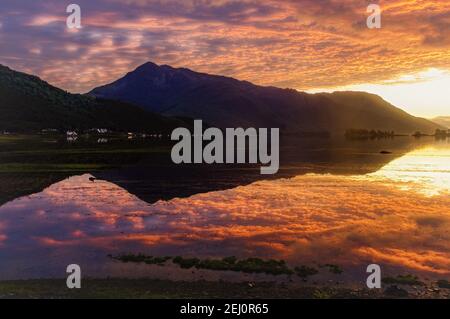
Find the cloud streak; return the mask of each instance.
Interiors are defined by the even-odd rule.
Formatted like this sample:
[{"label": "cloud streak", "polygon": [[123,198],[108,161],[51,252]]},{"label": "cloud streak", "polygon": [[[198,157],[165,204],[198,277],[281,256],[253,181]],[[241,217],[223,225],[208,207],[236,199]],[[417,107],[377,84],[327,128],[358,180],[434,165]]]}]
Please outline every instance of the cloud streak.
[{"label": "cloud streak", "polygon": [[82,9],[82,30],[70,33],[65,26],[66,15],[64,4],[59,1],[20,1],[5,0],[0,5],[0,63],[28,72],[37,74],[53,84],[75,92],[85,92],[96,86],[109,82],[149,60],[162,64],[187,67],[200,71],[231,76],[261,84],[295,88],[303,90],[384,81],[431,68],[450,70],[450,3],[446,1],[406,0],[379,1],[383,11],[382,30],[370,30],[365,27],[367,1],[359,0],[238,1],[230,0],[207,1],[155,0],[137,0],[119,1],[115,0],[77,1]]}]

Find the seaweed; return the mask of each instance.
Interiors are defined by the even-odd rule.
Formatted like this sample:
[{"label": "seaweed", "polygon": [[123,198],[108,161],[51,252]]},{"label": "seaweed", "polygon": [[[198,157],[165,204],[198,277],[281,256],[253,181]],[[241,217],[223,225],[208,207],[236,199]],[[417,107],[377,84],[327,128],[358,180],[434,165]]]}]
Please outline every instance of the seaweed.
[{"label": "seaweed", "polygon": [[396,277],[386,277],[382,279],[382,282],[386,284],[390,284],[407,285],[415,285],[422,286],[425,284],[419,280],[417,276],[409,275],[410,274],[406,275],[399,275]]},{"label": "seaweed", "polygon": [[299,277],[304,278],[314,275],[318,273],[318,270],[314,268],[302,265],[302,266],[295,267],[294,269],[296,273]]},{"label": "seaweed", "polygon": [[131,262],[142,263],[151,264],[162,265],[167,261],[171,259],[172,258],[168,256],[164,257],[157,257],[149,256],[142,254],[125,254],[117,256],[108,255],[110,258],[121,261],[126,263]]}]

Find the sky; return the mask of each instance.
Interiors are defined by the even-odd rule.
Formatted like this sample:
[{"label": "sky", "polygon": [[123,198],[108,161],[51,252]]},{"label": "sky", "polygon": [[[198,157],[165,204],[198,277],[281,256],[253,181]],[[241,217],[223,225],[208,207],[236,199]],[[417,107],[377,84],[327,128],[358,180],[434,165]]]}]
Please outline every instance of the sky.
[{"label": "sky", "polygon": [[[362,90],[378,94],[390,102],[414,115],[428,117],[450,114],[450,0],[194,0],[0,0],[0,63],[14,69],[37,75],[52,84],[75,93],[84,93],[97,86],[112,82],[147,61],[192,69],[196,71],[230,76],[257,84],[291,88],[309,92],[344,90]],[[81,29],[68,29],[66,7],[74,2],[81,7]],[[377,3],[382,9],[380,29],[367,29],[367,5]]]}]

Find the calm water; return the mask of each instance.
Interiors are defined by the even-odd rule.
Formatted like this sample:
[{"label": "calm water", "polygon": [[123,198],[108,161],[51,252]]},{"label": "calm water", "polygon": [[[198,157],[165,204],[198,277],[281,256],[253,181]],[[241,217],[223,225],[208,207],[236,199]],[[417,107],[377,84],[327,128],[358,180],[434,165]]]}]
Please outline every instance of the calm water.
[{"label": "calm water", "polygon": [[[149,276],[186,279],[186,275],[228,279],[229,274],[194,274],[171,267],[123,264],[109,260],[108,254],[140,252],[155,256],[169,256],[221,257],[233,255],[240,257],[283,258],[291,265],[332,263],[344,267],[344,280],[358,280],[364,276],[366,266],[374,262],[380,264],[386,272],[394,274],[415,273],[434,278],[447,278],[450,272],[450,143],[446,141],[405,139],[401,140],[345,142],[297,143],[283,154],[283,168],[278,176],[264,181],[252,167],[177,168],[156,159],[140,158],[128,165],[92,172],[71,174],[33,194],[19,197],[0,206],[0,279],[64,277],[67,264],[78,263],[86,276]],[[380,150],[392,150],[392,155],[381,155]],[[88,179],[93,176],[100,178],[93,183]]]}]

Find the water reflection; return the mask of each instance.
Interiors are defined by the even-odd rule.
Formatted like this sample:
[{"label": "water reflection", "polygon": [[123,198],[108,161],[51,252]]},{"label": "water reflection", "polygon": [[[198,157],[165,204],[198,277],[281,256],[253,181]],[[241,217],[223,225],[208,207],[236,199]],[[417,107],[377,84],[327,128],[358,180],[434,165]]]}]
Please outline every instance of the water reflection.
[{"label": "water reflection", "polygon": [[[247,185],[262,179],[270,179],[289,178],[310,173],[344,175],[363,175],[375,172],[393,160],[402,156],[406,153],[430,142],[429,140],[418,141],[406,137],[392,140],[383,139],[370,141],[348,141],[344,139],[320,139],[316,138],[302,139],[286,139],[282,140],[280,151],[280,171],[275,175],[261,175],[259,165],[174,165],[169,158],[169,154],[155,155],[144,158],[134,165],[130,165],[113,170],[95,172],[96,176],[120,186],[148,203],[153,203],[161,199],[168,200],[177,197],[187,197],[200,193],[229,189],[243,185]],[[381,150],[389,150],[391,154],[381,154]]]},{"label": "water reflection", "polygon": [[[116,139],[107,143],[97,143],[93,140],[84,138],[76,143],[68,143],[58,139],[43,137],[20,137],[9,141],[0,141],[0,205],[14,198],[42,191],[46,187],[71,176],[89,173],[120,186],[148,203],[153,203],[161,199],[169,200],[175,197],[188,197],[194,194],[227,189],[249,184],[262,179],[288,178],[308,173],[349,175],[364,174],[377,171],[386,164],[423,144],[431,143],[428,139],[415,140],[405,137],[392,140],[348,141],[343,139],[297,138],[285,138],[281,139],[280,158],[280,171],[275,175],[261,175],[259,165],[174,165],[170,158],[170,145],[159,139],[140,139],[129,141],[125,139]],[[380,150],[389,150],[391,154],[380,154]]]},{"label": "water reflection", "polygon": [[430,196],[439,194],[441,192],[450,192],[450,171],[449,169],[450,149],[447,144],[443,143],[431,146],[427,146],[413,151],[402,157],[393,161],[378,171],[369,175],[369,177],[378,178],[376,177],[387,178],[396,182],[400,182],[399,184],[402,188],[421,192]]},{"label": "water reflection", "polygon": [[89,181],[90,174],[72,177],[51,186],[39,193],[15,200],[0,207],[0,279],[58,276],[64,276],[65,265],[72,263],[82,264],[87,275],[132,275],[135,270],[120,268],[105,257],[108,253],[131,252],[142,252],[153,255],[177,255],[207,257],[219,257],[231,255],[242,257],[284,258],[291,263],[337,263],[349,269],[374,262],[382,264],[384,268],[405,272],[425,272],[429,275],[444,276],[450,274],[450,155],[448,146],[418,149],[392,162],[375,173],[359,175],[307,174],[289,178],[260,181],[230,189],[197,194],[187,198],[176,198],[166,201],[160,200],[152,204],[143,201],[120,186],[104,180]]}]

